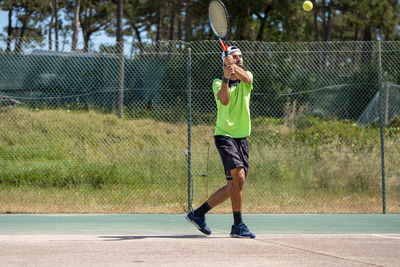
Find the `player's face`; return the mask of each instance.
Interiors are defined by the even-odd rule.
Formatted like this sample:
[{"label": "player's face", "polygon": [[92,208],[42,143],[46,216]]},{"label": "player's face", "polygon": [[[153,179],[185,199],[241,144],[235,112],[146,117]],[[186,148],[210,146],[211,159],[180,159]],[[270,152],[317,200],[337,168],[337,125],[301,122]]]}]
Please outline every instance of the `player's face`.
[{"label": "player's face", "polygon": [[240,67],[244,66],[243,65],[243,60],[241,51],[235,51],[229,54],[234,58],[235,62],[236,65]]}]

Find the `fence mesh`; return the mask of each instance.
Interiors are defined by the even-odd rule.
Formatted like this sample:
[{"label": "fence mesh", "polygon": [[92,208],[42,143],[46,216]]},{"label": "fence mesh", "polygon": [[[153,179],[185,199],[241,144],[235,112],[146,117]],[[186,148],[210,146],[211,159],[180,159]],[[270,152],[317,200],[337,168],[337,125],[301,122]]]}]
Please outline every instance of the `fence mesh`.
[{"label": "fence mesh", "polygon": [[[203,41],[186,43],[170,41],[150,44],[124,44],[124,58],[111,50],[107,53],[57,52],[31,49],[23,53],[0,53],[0,211],[9,212],[184,212],[192,205],[197,207],[226,182],[222,165],[213,140],[216,116],[216,106],[211,86],[213,79],[222,77],[221,51],[216,41]],[[400,42],[274,43],[239,41],[229,43],[242,49],[245,68],[254,74],[254,88],[251,97],[252,135],[248,138],[250,149],[250,168],[245,187],[244,211],[255,213],[380,213],[383,207],[381,154],[385,152],[386,212],[400,212],[400,101]],[[228,201],[213,212],[231,212]],[[384,145],[380,137],[380,125],[384,125]]]}]

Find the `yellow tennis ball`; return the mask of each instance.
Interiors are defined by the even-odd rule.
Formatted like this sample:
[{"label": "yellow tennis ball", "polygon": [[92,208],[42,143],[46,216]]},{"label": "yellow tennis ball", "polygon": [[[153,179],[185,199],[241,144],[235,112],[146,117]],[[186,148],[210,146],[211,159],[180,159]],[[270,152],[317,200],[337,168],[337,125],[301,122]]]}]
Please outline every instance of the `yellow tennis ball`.
[{"label": "yellow tennis ball", "polygon": [[304,11],[308,12],[312,10],[313,8],[313,6],[312,2],[307,0],[308,1],[304,1],[303,6]]}]

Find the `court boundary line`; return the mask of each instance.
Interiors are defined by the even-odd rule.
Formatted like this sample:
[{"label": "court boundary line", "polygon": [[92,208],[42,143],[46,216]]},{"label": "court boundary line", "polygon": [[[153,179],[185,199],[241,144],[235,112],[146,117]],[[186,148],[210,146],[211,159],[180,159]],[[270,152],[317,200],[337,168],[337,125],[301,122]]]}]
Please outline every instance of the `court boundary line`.
[{"label": "court boundary line", "polygon": [[396,237],[388,236],[384,234],[372,234],[372,236],[383,238],[389,239],[393,239],[400,240],[400,237]]},{"label": "court boundary line", "polygon": [[382,267],[383,265],[374,264],[374,263],[365,262],[349,258],[338,256],[322,252],[312,250],[308,249],[301,248],[278,243],[270,242],[271,241],[259,240],[255,239],[255,241],[272,245],[280,247],[287,248],[295,250],[297,250],[309,253],[333,258],[347,261],[357,263],[369,265],[373,266],[377,266]]}]

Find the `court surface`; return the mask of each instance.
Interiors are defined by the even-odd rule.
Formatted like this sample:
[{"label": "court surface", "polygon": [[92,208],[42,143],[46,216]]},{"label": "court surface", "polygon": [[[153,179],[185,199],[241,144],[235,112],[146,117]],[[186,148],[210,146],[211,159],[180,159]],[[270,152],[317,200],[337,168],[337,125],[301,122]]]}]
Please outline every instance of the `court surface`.
[{"label": "court surface", "polygon": [[400,214],[381,215],[377,214],[363,215],[356,214],[298,215],[244,215],[245,222],[257,236],[255,240],[245,239],[234,239],[229,237],[230,228],[232,223],[232,215],[209,214],[207,218],[208,223],[213,232],[212,236],[205,236],[187,222],[182,214],[173,214],[79,215],[49,215],[5,214],[0,216],[0,266],[9,266],[159,266],[400,266]]}]

